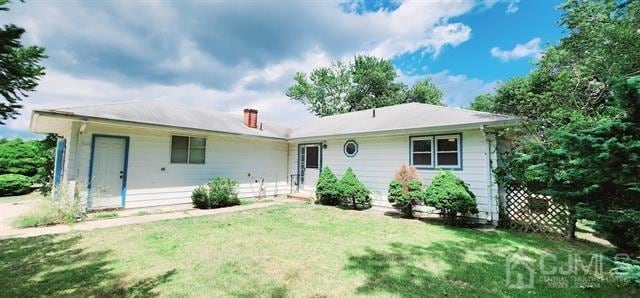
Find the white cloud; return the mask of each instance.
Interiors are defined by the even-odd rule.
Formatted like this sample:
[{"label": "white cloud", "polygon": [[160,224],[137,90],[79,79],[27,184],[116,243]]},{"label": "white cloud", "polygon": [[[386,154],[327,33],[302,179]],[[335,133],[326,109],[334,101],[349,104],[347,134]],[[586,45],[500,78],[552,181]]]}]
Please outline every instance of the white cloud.
[{"label": "white cloud", "polygon": [[470,78],[465,75],[453,74],[446,70],[439,72],[425,75],[413,76],[402,74],[400,78],[405,84],[412,84],[419,79],[426,77],[430,77],[433,83],[442,89],[444,98],[447,105],[453,107],[468,107],[471,101],[478,95],[487,93],[494,90],[498,82],[496,81],[486,82],[477,78]]},{"label": "white cloud", "polygon": [[505,11],[505,13],[510,14],[517,12],[519,10],[518,3],[521,1],[519,0],[510,0]]},{"label": "white cloud", "polygon": [[[303,105],[290,101],[283,93],[297,71],[309,71],[315,67],[328,65],[336,59],[351,59],[354,54],[365,53],[387,58],[414,52],[436,56],[448,46],[456,46],[470,39],[471,27],[459,22],[448,22],[452,18],[470,12],[479,4],[472,0],[432,1],[405,0],[396,9],[349,14],[340,10],[340,0],[310,2],[246,1],[233,2],[171,1],[144,2],[115,0],[111,1],[68,1],[55,5],[37,1],[17,2],[10,4],[11,11],[2,13],[3,22],[15,23],[25,28],[24,43],[44,46],[49,57],[46,61],[47,73],[37,90],[25,102],[25,108],[18,120],[8,121],[8,129],[27,129],[30,111],[34,109],[97,104],[150,98],[185,105],[240,113],[244,107],[257,107],[265,118],[288,123],[298,123],[311,117]],[[450,93],[453,102],[460,101],[452,87]],[[444,74],[443,84],[457,77]],[[485,5],[493,5],[495,1],[485,0]],[[473,83],[473,79],[465,79],[462,83]]]},{"label": "white cloud", "polygon": [[504,62],[512,60],[520,59],[526,57],[531,57],[534,59],[540,59],[542,50],[540,46],[541,42],[540,38],[536,37],[524,44],[516,44],[514,48],[510,50],[503,50],[498,47],[492,47],[491,52],[492,56],[497,58]]}]

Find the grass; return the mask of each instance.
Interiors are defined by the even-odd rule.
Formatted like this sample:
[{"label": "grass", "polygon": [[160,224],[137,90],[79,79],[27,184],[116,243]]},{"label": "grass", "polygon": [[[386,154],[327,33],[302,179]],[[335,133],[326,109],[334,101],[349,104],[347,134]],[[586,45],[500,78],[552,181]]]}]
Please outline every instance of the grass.
[{"label": "grass", "polygon": [[142,216],[152,214],[152,213],[145,211],[139,211],[135,213],[134,212],[134,216]]},{"label": "grass", "polygon": [[535,278],[535,289],[511,289],[506,286],[506,260],[517,251],[526,263],[543,255],[554,254],[556,258],[547,258],[547,268],[563,265],[570,255],[588,256],[605,251],[606,247],[584,242],[567,243],[538,236],[504,231],[481,231],[435,225],[416,220],[401,219],[322,206],[305,204],[279,206],[221,215],[165,221],[53,236],[0,240],[0,284],[5,285],[0,296],[153,296],[287,296],[372,296],[376,297],[475,296],[545,296],[565,297],[586,296],[634,296],[640,293],[630,287],[589,272],[568,276],[570,281],[586,279],[589,284],[582,289],[579,283],[557,289],[553,279]]},{"label": "grass", "polygon": [[115,211],[98,211],[100,212],[91,213],[91,218],[96,219],[107,219],[114,218],[118,217],[118,213]]}]

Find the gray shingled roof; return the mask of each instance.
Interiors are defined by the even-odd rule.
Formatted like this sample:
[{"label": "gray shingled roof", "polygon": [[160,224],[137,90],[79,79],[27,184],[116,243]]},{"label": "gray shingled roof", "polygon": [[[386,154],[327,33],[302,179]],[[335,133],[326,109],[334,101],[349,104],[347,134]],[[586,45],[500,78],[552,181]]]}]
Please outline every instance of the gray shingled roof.
[{"label": "gray shingled roof", "polygon": [[509,124],[519,121],[517,117],[461,109],[420,103],[409,103],[375,109],[375,118],[371,109],[319,118],[311,121],[297,128],[293,129],[289,137],[291,139],[317,137],[380,132],[427,128],[434,128],[467,125],[496,124]]},{"label": "gray shingled roof", "polygon": [[318,118],[292,129],[287,127],[266,121],[258,120],[263,123],[263,130],[250,128],[244,125],[242,116],[210,110],[203,110],[173,106],[160,102],[148,101],[146,102],[132,102],[36,111],[36,113],[55,113],[73,116],[97,118],[167,126],[263,137],[287,139],[294,139],[394,131],[427,128],[439,128],[457,126],[486,124],[490,125],[511,124],[519,120],[515,117],[419,103],[410,103],[380,108],[375,109],[375,118],[372,109]]},{"label": "gray shingled roof", "polygon": [[135,102],[118,103],[80,107],[63,108],[41,111],[46,112],[66,114],[70,113],[74,116],[81,116],[148,124],[152,124],[182,128],[186,128],[227,133],[285,139],[289,132],[289,128],[271,122],[258,120],[263,123],[262,130],[247,127],[243,123],[243,116],[206,109],[198,109],[179,107],[156,101],[139,101]]}]

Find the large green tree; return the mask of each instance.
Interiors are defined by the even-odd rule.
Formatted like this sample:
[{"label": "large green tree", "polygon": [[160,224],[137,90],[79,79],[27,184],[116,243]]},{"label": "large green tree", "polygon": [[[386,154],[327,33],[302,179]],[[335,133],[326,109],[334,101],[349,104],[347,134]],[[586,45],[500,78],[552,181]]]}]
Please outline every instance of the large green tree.
[{"label": "large green tree", "polygon": [[443,93],[441,89],[436,85],[432,82],[430,78],[426,78],[416,82],[406,93],[406,102],[414,102],[430,104],[444,106],[443,97]]},{"label": "large green tree", "polygon": [[442,98],[442,91],[428,79],[420,80],[409,91],[405,85],[396,81],[398,74],[392,63],[387,60],[370,56],[360,55],[355,57],[353,63],[347,63],[340,61],[334,63],[330,66],[317,68],[307,74],[299,72],[294,76],[294,84],[287,89],[286,94],[290,99],[298,101],[308,106],[309,110],[319,116],[325,116],[409,102],[417,102],[443,105]]},{"label": "large green tree", "polygon": [[631,119],[639,116],[627,102],[638,102],[638,95],[628,90],[637,90],[637,77],[617,84],[623,78],[640,74],[640,1],[598,0],[594,1],[569,0],[560,7],[563,11],[560,23],[568,32],[558,43],[547,48],[531,73],[524,77],[512,79],[500,85],[493,95],[477,99],[471,106],[482,106],[493,112],[516,114],[528,120],[516,131],[520,133],[514,137],[517,145],[513,151],[506,176],[525,183],[528,188],[554,197],[567,203],[572,213],[572,225],[566,238],[574,237],[575,219],[575,206],[579,203],[585,203],[601,215],[607,213],[609,208],[621,208],[622,212],[636,208],[638,185],[632,181],[639,181],[637,141],[639,137]]},{"label": "large green tree", "polygon": [[[525,183],[531,190],[548,195],[566,202],[572,211],[579,202],[592,208],[599,214],[606,214],[613,210],[640,210],[640,145],[640,75],[622,80],[615,86],[614,96],[607,99],[615,102],[615,106],[609,108],[607,112],[611,117],[598,122],[594,127],[573,132],[557,129],[549,130],[546,142],[534,141],[522,144],[509,164],[512,176]],[[607,216],[603,217],[596,215],[595,220],[608,220]],[[574,237],[574,231],[570,229],[567,238]]]},{"label": "large green tree", "polygon": [[[34,91],[38,84],[38,80],[45,74],[44,67],[39,63],[45,57],[44,52],[44,48],[37,46],[24,46],[20,41],[21,36],[24,34],[25,30],[13,24],[8,24],[0,28],[0,94],[2,97],[0,100],[0,124],[4,124],[7,119],[14,118],[19,114],[19,110],[22,106],[21,102],[26,97],[28,92]],[[7,11],[8,0],[0,0],[0,11]]]}]

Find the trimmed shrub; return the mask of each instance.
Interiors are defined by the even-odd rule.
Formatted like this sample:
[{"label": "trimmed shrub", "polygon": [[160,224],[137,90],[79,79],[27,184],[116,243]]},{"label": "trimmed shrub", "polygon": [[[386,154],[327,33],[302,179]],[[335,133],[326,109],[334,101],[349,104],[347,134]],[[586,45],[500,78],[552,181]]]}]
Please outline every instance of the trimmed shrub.
[{"label": "trimmed shrub", "polygon": [[21,195],[28,193],[32,190],[31,187],[33,183],[31,178],[23,175],[17,174],[5,174],[0,176],[0,197],[5,196]]},{"label": "trimmed shrub", "polygon": [[405,186],[399,179],[393,179],[389,186],[388,200],[396,208],[408,216],[413,216],[413,212],[414,206],[418,205],[424,202],[425,194],[421,180],[417,179],[410,180]]},{"label": "trimmed shrub", "polygon": [[227,206],[238,205],[241,203],[236,190],[237,185],[237,181],[227,178],[218,178],[220,177],[214,179],[207,184],[207,187],[201,186],[196,187],[192,193],[192,202],[196,208],[205,209],[227,207]]},{"label": "trimmed shrub", "polygon": [[315,192],[319,203],[324,205],[337,206],[340,202],[340,195],[339,191],[338,180],[334,173],[327,167],[325,166],[319,176],[316,186],[316,190]]},{"label": "trimmed shrub", "polygon": [[210,203],[207,189],[203,186],[197,186],[193,191],[191,196],[193,205],[197,208],[206,209],[210,208],[211,204]]},{"label": "trimmed shrub", "polygon": [[208,184],[209,190],[208,196],[211,208],[217,208],[231,206],[235,205],[239,205],[240,203],[236,189],[237,185],[237,181],[229,178],[216,178]]},{"label": "trimmed shrub", "polygon": [[43,166],[46,161],[43,155],[42,149],[38,141],[26,141],[18,138],[0,143],[0,174],[18,174],[28,176],[34,176],[38,173],[38,169]]},{"label": "trimmed shrub", "polygon": [[424,192],[422,183],[417,172],[416,168],[412,166],[402,165],[396,172],[394,178],[389,186],[388,195],[388,201],[397,209],[409,216],[413,216],[413,207],[424,202]]},{"label": "trimmed shrub", "polygon": [[607,240],[617,247],[618,251],[633,255],[637,255],[640,251],[640,211],[631,209],[624,210],[610,211],[603,214],[596,214],[594,229]]},{"label": "trimmed shrub", "polygon": [[338,187],[340,196],[340,204],[344,207],[350,207],[356,209],[367,208],[371,208],[371,203],[370,192],[364,185],[356,176],[353,172],[351,168],[349,167],[346,172],[338,183]]},{"label": "trimmed shrub", "polygon": [[440,215],[449,219],[451,224],[455,222],[459,214],[478,214],[477,204],[475,199],[475,195],[471,192],[466,184],[454,174],[450,171],[440,171],[434,178],[431,183],[427,188],[425,192],[425,203],[440,210]]}]

